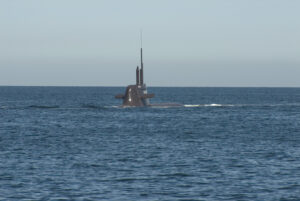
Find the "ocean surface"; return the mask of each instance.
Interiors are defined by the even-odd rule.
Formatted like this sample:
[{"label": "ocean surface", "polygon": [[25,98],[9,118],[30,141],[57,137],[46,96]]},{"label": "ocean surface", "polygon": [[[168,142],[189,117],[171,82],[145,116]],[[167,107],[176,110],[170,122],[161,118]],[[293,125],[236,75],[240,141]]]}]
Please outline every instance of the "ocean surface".
[{"label": "ocean surface", "polygon": [[300,200],[300,88],[177,88],[149,87],[148,91],[157,95],[151,102],[156,103],[170,102],[183,104],[183,107],[120,108],[121,100],[114,99],[114,95],[125,92],[125,87],[0,87],[0,200],[118,200],[122,201],[145,200],[294,200]]}]

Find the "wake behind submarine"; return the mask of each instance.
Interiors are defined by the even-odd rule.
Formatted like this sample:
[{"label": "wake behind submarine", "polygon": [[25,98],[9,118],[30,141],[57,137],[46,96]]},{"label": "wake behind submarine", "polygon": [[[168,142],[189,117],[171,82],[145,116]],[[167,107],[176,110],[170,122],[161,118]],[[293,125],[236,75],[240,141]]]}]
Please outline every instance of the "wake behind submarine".
[{"label": "wake behind submarine", "polygon": [[141,47],[140,52],[140,56],[141,60],[140,69],[137,65],[136,72],[136,84],[127,86],[125,93],[126,94],[119,94],[114,97],[118,99],[123,99],[123,102],[122,107],[178,107],[183,106],[183,105],[175,103],[168,103],[150,104],[150,100],[149,99],[154,97],[155,96],[153,93],[149,93],[148,94],[146,85],[144,82],[144,78],[143,71],[144,73],[143,58],[143,50]]}]

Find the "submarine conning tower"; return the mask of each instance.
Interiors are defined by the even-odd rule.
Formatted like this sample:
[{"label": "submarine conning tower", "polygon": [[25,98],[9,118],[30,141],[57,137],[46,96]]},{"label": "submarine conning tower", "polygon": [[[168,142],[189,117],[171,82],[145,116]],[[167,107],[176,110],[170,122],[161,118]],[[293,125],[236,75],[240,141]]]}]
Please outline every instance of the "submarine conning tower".
[{"label": "submarine conning tower", "polygon": [[148,94],[147,91],[146,84],[144,84],[144,80],[143,55],[143,50],[141,46],[140,52],[140,56],[141,60],[140,69],[137,65],[136,72],[136,84],[127,86],[125,93],[125,95],[121,94],[116,95],[115,98],[119,99],[123,99],[123,105],[121,106],[127,106],[140,107],[149,106],[150,104],[149,99],[154,97],[154,94]]}]

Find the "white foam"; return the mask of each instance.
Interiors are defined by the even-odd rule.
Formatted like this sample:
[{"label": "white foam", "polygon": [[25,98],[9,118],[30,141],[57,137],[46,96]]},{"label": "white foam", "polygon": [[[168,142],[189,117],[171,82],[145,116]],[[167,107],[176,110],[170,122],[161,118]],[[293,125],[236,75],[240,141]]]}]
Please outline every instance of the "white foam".
[{"label": "white foam", "polygon": [[175,106],[149,106],[152,108],[164,108],[162,109],[167,108],[173,108]]},{"label": "white foam", "polygon": [[111,106],[105,106],[105,108],[120,108],[122,106],[118,106],[115,105]]},{"label": "white foam", "polygon": [[185,104],[184,107],[228,107],[232,106],[231,107],[235,105],[225,104],[217,104],[213,103],[211,104],[202,104],[204,105],[196,104]]},{"label": "white foam", "polygon": [[195,105],[188,104],[184,105],[184,107],[200,107],[202,105]]},{"label": "white foam", "polygon": [[215,107],[219,107],[224,106],[220,104],[216,104],[212,103],[214,104],[206,104],[203,106]]}]

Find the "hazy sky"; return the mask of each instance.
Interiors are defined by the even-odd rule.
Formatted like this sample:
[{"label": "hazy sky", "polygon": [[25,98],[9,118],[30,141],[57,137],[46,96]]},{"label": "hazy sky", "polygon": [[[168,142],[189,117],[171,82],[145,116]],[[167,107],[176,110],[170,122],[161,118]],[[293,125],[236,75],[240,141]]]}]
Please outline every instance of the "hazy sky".
[{"label": "hazy sky", "polygon": [[109,0],[105,1],[97,0],[0,0],[0,85],[55,85],[78,86],[123,86],[135,83],[135,68],[139,63],[140,29],[143,28],[143,37],[145,80],[148,86],[287,86],[300,87],[300,0],[294,0],[143,0]]}]

